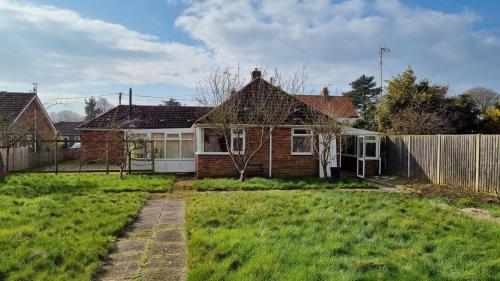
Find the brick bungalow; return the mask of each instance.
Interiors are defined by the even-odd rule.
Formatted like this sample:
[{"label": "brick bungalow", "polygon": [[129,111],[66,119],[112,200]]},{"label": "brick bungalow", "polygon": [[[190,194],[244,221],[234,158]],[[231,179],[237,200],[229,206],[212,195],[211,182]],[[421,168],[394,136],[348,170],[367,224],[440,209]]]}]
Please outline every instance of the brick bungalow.
[{"label": "brick bungalow", "polygon": [[49,141],[53,140],[56,130],[36,93],[25,93],[0,91],[0,123],[3,132],[10,134],[10,139],[17,139],[15,147],[29,147],[33,152],[42,151],[47,151],[52,150],[53,146]]},{"label": "brick bungalow", "polygon": [[[214,109],[199,107],[177,106],[159,106],[121,105],[79,126],[82,144],[83,159],[90,162],[102,161],[102,156],[105,152],[102,143],[111,133],[119,139],[145,139],[150,140],[154,149],[154,162],[146,151],[140,149],[132,155],[131,167],[135,169],[153,169],[157,172],[195,172],[198,178],[211,177],[230,177],[238,174],[229,155],[223,137],[217,135],[211,127],[210,114]],[[307,125],[301,118],[301,111],[297,109],[287,123],[274,129],[271,137],[254,157],[248,170],[248,175],[271,176],[319,176],[322,172],[319,166],[319,162],[312,154],[308,141],[311,137],[306,129]],[[346,140],[350,145],[353,137],[355,149],[348,158],[343,158],[341,150],[344,146],[341,139],[332,144],[332,162],[329,166],[340,166],[343,161],[355,163],[351,168],[358,176],[365,177],[366,164],[372,161],[378,165],[369,171],[373,173],[380,166],[379,147],[379,134],[372,132],[346,128]],[[320,113],[323,109],[318,105],[326,102],[343,109],[334,115],[349,121],[357,117],[357,113],[348,97],[328,96],[328,90],[324,89],[323,94],[316,96],[289,96],[298,100],[299,107],[315,107]],[[250,82],[237,92],[238,95],[251,95],[255,89],[269,88],[269,95],[277,89],[261,77],[259,71],[254,71]],[[241,138],[244,145],[250,152],[258,143],[255,128],[247,127],[242,135],[234,136]],[[365,160],[363,150],[372,151],[371,143],[372,137],[376,140],[374,158]],[[114,145],[112,154],[120,156],[124,153],[124,144]],[[360,156],[350,157],[360,152]],[[365,135],[370,143],[364,141]],[[328,115],[332,112],[322,112]]]}]

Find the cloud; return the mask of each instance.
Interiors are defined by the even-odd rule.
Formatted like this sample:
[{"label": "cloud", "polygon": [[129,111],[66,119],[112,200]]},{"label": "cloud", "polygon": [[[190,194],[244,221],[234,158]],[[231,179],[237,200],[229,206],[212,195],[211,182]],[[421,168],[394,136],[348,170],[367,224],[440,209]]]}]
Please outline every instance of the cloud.
[{"label": "cloud", "polygon": [[[478,85],[500,90],[500,39],[497,34],[475,28],[481,16],[469,11],[450,13],[409,6],[395,0],[381,1],[350,0],[333,3],[329,0],[211,0],[197,1],[185,0],[182,7],[186,7],[176,19],[176,26],[198,41],[197,46],[164,41],[154,36],[137,32],[127,27],[100,20],[86,18],[75,12],[55,7],[0,0],[0,33],[2,37],[0,44],[0,87],[8,89],[23,86],[30,87],[32,81],[38,81],[53,94],[67,91],[78,93],[83,87],[95,89],[101,87],[109,89],[111,85],[174,85],[193,86],[207,75],[211,68],[218,65],[240,66],[243,73],[263,64],[277,67],[286,74],[306,63],[314,88],[319,89],[325,85],[331,85],[332,91],[349,89],[349,83],[364,73],[378,77],[378,48],[382,43],[392,48],[384,63],[386,79],[401,72],[410,64],[419,77],[450,85],[454,93]],[[174,4],[182,0],[169,1]]]},{"label": "cloud", "polygon": [[260,1],[245,1],[213,0],[215,1],[188,2],[189,6],[177,20],[176,25],[206,45],[214,54],[214,59],[217,63],[240,62],[244,66],[256,65],[262,62],[285,69],[292,69],[303,63],[307,63],[314,83],[319,88],[323,84],[331,83],[334,88],[347,89],[349,82],[363,73],[378,75],[378,47],[382,44],[388,45],[392,50],[385,61],[386,77],[398,74],[411,64],[418,75],[440,83],[449,83],[456,92],[477,84],[499,89],[500,40],[497,36],[473,27],[481,17],[471,12],[449,13],[407,6],[397,1],[371,1],[353,0],[334,3],[328,0]]},{"label": "cloud", "polygon": [[49,6],[40,6],[0,0],[0,32],[2,39],[0,46],[0,60],[5,67],[0,68],[0,85],[16,85],[38,81],[51,88],[76,88],[83,85],[116,84],[120,83],[132,85],[137,84],[158,83],[189,84],[195,83],[211,61],[211,54],[204,48],[172,42],[161,42],[155,36],[139,33],[117,24],[85,18],[74,12]]}]

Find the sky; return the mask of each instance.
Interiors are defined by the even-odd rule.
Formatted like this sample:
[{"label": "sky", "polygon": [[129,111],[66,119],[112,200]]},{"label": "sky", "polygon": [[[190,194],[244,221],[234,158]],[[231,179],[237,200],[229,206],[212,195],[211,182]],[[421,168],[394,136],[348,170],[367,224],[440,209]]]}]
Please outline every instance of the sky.
[{"label": "sky", "polygon": [[126,92],[132,87],[135,104],[157,104],[172,97],[184,104],[195,104],[193,98],[197,88],[215,68],[228,66],[239,69],[249,80],[251,71],[256,67],[277,68],[285,78],[306,64],[311,92],[318,92],[326,85],[334,95],[350,89],[349,83],[364,74],[380,79],[378,49],[382,44],[391,50],[384,58],[384,79],[390,79],[411,66],[418,77],[436,83],[449,85],[451,96],[475,86],[484,86],[500,92],[500,10],[500,2],[495,0],[469,1],[460,0],[422,1],[386,0],[350,0],[342,1],[320,0],[209,0],[203,1],[181,0],[88,0],[84,1],[54,0],[0,0],[0,91],[30,91],[34,82],[38,82],[38,93],[49,112],[67,109],[84,114],[84,98],[103,96],[115,105],[118,101],[118,92]]}]

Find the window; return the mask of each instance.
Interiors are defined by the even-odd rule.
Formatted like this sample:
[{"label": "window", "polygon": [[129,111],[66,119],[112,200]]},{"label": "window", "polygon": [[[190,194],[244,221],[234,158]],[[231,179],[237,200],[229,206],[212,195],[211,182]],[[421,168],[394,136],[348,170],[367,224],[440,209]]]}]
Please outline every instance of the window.
[{"label": "window", "polygon": [[194,134],[192,133],[182,133],[181,136],[181,158],[194,158]]},{"label": "window", "polygon": [[351,155],[356,155],[356,136],[350,135],[343,135],[342,138],[342,154]]},{"label": "window", "polygon": [[213,129],[205,128],[203,134],[203,151],[206,152],[227,152],[226,142],[224,137],[216,133],[217,132]]},{"label": "window", "polygon": [[173,134],[169,133],[167,134],[166,147],[166,158],[173,159],[180,158],[180,143],[179,134]]},{"label": "window", "polygon": [[245,137],[244,130],[238,129],[240,130],[235,129],[231,131],[231,149],[233,154],[243,154],[245,149]]},{"label": "window", "polygon": [[148,151],[147,138],[147,134],[143,133],[140,133],[136,134],[132,134],[131,137],[130,149],[132,158],[139,159],[144,159],[148,158]]},{"label": "window", "polygon": [[164,134],[162,133],[151,133],[151,137],[154,149],[154,155],[155,159],[161,159],[165,157],[165,147]]},{"label": "window", "polygon": [[377,143],[377,137],[375,136],[366,136],[364,137],[365,147],[365,158],[378,158]]},{"label": "window", "polygon": [[304,129],[292,129],[292,154],[311,154],[312,147],[311,146],[311,135],[309,131]]}]

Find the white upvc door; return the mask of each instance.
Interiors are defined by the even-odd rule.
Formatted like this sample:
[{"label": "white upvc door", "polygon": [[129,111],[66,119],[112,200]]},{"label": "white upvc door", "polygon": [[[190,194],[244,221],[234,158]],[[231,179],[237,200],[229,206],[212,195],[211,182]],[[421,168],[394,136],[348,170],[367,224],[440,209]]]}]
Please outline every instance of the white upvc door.
[{"label": "white upvc door", "polygon": [[[330,160],[327,166],[327,177],[331,177],[331,173],[330,168],[333,167],[338,167],[337,164],[337,145],[336,138],[334,138],[331,143],[330,154],[331,152]],[[319,172],[320,178],[324,178],[323,167],[322,169],[321,162],[319,162]],[[322,144],[322,137],[321,135],[319,136],[320,140],[319,139],[320,147],[320,154],[322,153],[321,152],[324,148]]]},{"label": "white upvc door", "polygon": [[365,178],[365,146],[364,137],[362,136],[358,136],[357,139],[357,160],[356,164],[357,170],[357,176],[361,178]]}]

